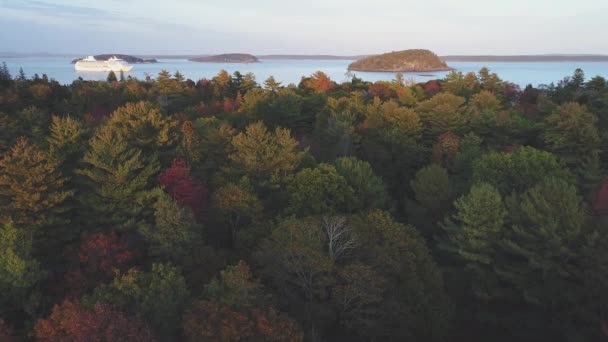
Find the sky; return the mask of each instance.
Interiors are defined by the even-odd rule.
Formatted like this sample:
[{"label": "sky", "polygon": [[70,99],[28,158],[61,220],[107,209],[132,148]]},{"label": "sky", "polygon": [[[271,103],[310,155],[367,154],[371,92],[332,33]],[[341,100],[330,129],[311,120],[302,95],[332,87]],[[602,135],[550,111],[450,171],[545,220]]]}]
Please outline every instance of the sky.
[{"label": "sky", "polygon": [[323,54],[346,55],[371,54],[415,48],[429,49],[441,55],[468,54],[542,54],[553,53],[576,54],[608,54],[608,31],[603,24],[608,16],[608,0],[312,0],[299,1],[285,0],[91,0],[87,1],[65,0],[0,0],[0,52],[30,53],[35,52],[91,54],[107,53],[148,54],[208,54],[238,52],[257,54]]}]

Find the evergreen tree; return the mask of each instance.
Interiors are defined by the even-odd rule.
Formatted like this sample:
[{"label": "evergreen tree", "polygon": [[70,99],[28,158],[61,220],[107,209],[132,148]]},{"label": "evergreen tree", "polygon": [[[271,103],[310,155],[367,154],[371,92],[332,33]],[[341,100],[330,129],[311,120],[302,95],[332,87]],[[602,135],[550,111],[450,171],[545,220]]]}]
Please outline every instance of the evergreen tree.
[{"label": "evergreen tree", "polygon": [[31,232],[26,229],[18,229],[11,222],[0,225],[0,315],[7,317],[14,315],[16,311],[24,310],[29,302],[28,297],[35,286],[43,275],[38,262],[32,256],[32,237]]},{"label": "evergreen tree", "polygon": [[354,157],[344,157],[336,159],[335,167],[338,174],[342,176],[353,190],[355,203],[354,204],[353,211],[377,209],[385,209],[389,204],[389,200],[384,183],[381,178],[375,175],[371,166],[368,162],[360,160]]},{"label": "evergreen tree", "polygon": [[192,211],[188,208],[183,208],[168,195],[159,191],[158,199],[154,205],[154,225],[140,227],[140,231],[147,240],[150,245],[150,252],[152,255],[170,259],[177,261],[181,257],[190,252],[195,241],[202,241],[202,235],[201,226],[197,224]]},{"label": "evergreen tree", "polygon": [[[178,122],[164,115],[159,110],[149,103],[141,101],[136,103],[128,103],[114,111],[109,121],[108,125],[114,129],[128,141],[130,146],[142,150],[144,154],[157,153],[165,161],[165,156],[172,152],[178,143],[179,135]],[[170,160],[168,156],[166,158]]]},{"label": "evergreen tree", "polygon": [[447,219],[443,226],[447,233],[448,243],[442,246],[460,257],[472,275],[471,284],[471,292],[479,298],[492,298],[498,295],[498,283],[495,271],[500,241],[504,231],[507,212],[501,196],[495,188],[486,183],[478,183],[473,186],[468,194],[458,199],[454,204],[456,211],[452,219]]},{"label": "evergreen tree", "polygon": [[106,81],[110,83],[117,82],[117,78],[114,72],[115,71],[110,71],[108,74]]},{"label": "evergreen tree", "polygon": [[17,75],[16,80],[21,81],[26,81],[27,79],[27,78],[24,71],[22,67],[20,67],[18,77]]},{"label": "evergreen tree", "polygon": [[177,268],[169,263],[153,263],[150,272],[143,272],[136,269],[131,269],[125,274],[116,277],[111,285],[99,287],[91,297],[85,300],[93,303],[109,303],[121,308],[126,311],[130,311],[136,314],[141,314],[148,321],[163,340],[171,340],[173,336],[178,336],[180,319],[186,305],[189,295],[189,291],[184,278]]},{"label": "evergreen tree", "polygon": [[257,181],[264,178],[272,176],[286,176],[295,169],[306,152],[297,152],[298,142],[291,137],[290,131],[286,129],[278,128],[273,132],[269,132],[265,125],[261,121],[248,126],[245,131],[239,134],[232,139],[232,145],[234,152],[228,157],[233,161],[253,179]]},{"label": "evergreen tree", "polygon": [[69,116],[63,117],[53,116],[49,135],[47,139],[50,154],[59,161],[63,163],[65,172],[67,173],[73,170],[84,151],[84,146],[85,130],[81,122]]},{"label": "evergreen tree", "polygon": [[0,223],[13,222],[20,227],[43,227],[54,231],[51,227],[66,225],[70,222],[64,215],[67,209],[64,205],[67,199],[73,195],[72,191],[65,188],[65,179],[60,171],[58,162],[29,142],[24,138],[20,138],[10,152],[0,160]]},{"label": "evergreen tree", "polygon": [[348,184],[345,178],[338,174],[334,166],[327,164],[322,164],[315,168],[308,168],[301,171],[295,175],[292,182],[288,185],[289,201],[289,205],[286,210],[288,214],[303,216],[351,212],[355,205],[355,194],[352,188]]},{"label": "evergreen tree", "polygon": [[102,225],[124,230],[133,230],[149,222],[151,214],[149,210],[152,201],[150,187],[151,177],[157,173],[160,167],[154,155],[144,157],[139,149],[129,147],[125,137],[109,127],[104,125],[91,140],[89,150],[85,155],[83,161],[86,167],[76,171],[85,178],[88,188],[81,196],[81,200],[92,215],[97,218],[96,227]]},{"label": "evergreen tree", "polygon": [[9,70],[8,69],[6,62],[2,62],[2,66],[0,68],[0,86],[7,87],[11,85],[12,81],[12,77]]}]

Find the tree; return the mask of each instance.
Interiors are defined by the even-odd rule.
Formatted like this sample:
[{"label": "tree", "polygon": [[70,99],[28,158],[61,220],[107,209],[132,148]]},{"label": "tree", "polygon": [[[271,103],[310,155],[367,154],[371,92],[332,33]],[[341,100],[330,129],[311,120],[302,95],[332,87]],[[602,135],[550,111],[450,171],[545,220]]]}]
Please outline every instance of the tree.
[{"label": "tree", "polygon": [[167,117],[156,108],[149,103],[141,101],[136,103],[129,103],[113,112],[108,125],[114,129],[128,141],[131,146],[140,149],[146,153],[158,152],[162,156],[172,151],[175,147],[178,141],[178,133],[177,122]]},{"label": "tree", "polygon": [[456,211],[452,219],[447,219],[444,228],[447,232],[448,240],[447,248],[460,257],[464,262],[468,270],[472,273],[471,290],[477,297],[488,298],[497,295],[498,279],[495,270],[498,255],[497,251],[500,247],[500,241],[504,233],[507,213],[500,193],[488,183],[478,183],[473,186],[468,194],[458,199],[454,204]]},{"label": "tree", "polygon": [[22,310],[27,306],[28,298],[35,286],[43,276],[43,272],[40,268],[39,262],[32,257],[32,235],[28,230],[16,228],[11,221],[0,226],[0,314],[8,318],[16,312]]},{"label": "tree", "polygon": [[277,311],[267,304],[267,297],[260,282],[254,279],[249,267],[245,262],[239,261],[236,265],[228,267],[220,273],[220,279],[214,278],[206,287],[206,299],[196,303],[185,313],[183,322],[184,332],[188,339],[194,341],[205,339],[231,341],[236,341],[245,339],[271,341],[302,341],[303,336],[297,324],[286,315]]},{"label": "tree", "polygon": [[281,86],[281,82],[277,82],[273,76],[270,76],[269,78],[264,81],[264,87],[274,93],[278,92],[277,91]]},{"label": "tree", "polygon": [[475,94],[471,99],[469,103],[470,110],[473,115],[480,115],[486,113],[492,113],[494,114],[500,111],[502,106],[500,100],[492,93],[488,91],[484,90],[479,93]]},{"label": "tree", "polygon": [[[589,190],[599,183],[600,179],[599,162],[600,140],[597,125],[597,118],[584,107],[577,103],[570,102],[560,106],[550,115],[545,120],[547,126],[544,132],[544,140],[547,145],[549,150],[559,156],[565,163],[579,178],[580,183]],[[587,183],[591,183],[590,187]]]},{"label": "tree", "polygon": [[454,162],[455,158],[459,151],[460,147],[461,140],[459,136],[450,131],[449,131],[438,136],[437,141],[433,146],[433,161],[438,164],[447,169],[452,169],[454,166]]},{"label": "tree", "polygon": [[100,284],[108,283],[114,278],[117,272],[121,273],[127,270],[133,263],[136,253],[130,249],[124,238],[119,236],[113,231],[106,233],[96,233],[90,234],[84,237],[75,255],[70,255],[70,267],[66,274],[66,285],[70,290],[70,294],[74,296],[82,295]]},{"label": "tree", "polygon": [[229,266],[224,270],[220,272],[220,279],[214,278],[206,287],[207,296],[219,303],[236,308],[254,308],[263,305],[264,298],[264,294],[262,290],[262,285],[258,280],[254,279],[249,267],[244,261],[240,261],[235,265]]},{"label": "tree", "polygon": [[392,130],[396,131],[400,134],[405,134],[414,138],[419,138],[422,131],[422,124],[419,115],[413,110],[405,107],[401,107],[393,100],[380,104],[379,98],[375,98],[373,103],[368,105],[365,115],[366,119],[365,123],[368,127],[378,129]]},{"label": "tree", "polygon": [[415,225],[422,235],[430,241],[438,232],[438,223],[444,216],[447,211],[450,207],[450,201],[452,197],[452,191],[447,171],[437,164],[431,164],[419,170],[410,184],[413,191],[415,201],[406,200],[405,211],[411,224]]},{"label": "tree", "polygon": [[448,175],[445,169],[435,164],[432,164],[416,172],[416,178],[411,182],[411,186],[414,192],[416,200],[425,208],[436,214],[442,210],[449,201],[451,193]]},{"label": "tree", "polygon": [[453,131],[461,125],[463,121],[463,115],[465,99],[461,97],[448,93],[441,93],[434,96],[430,99],[419,103],[416,109],[420,115],[425,131],[425,135],[433,138],[444,132]]},{"label": "tree", "polygon": [[322,164],[313,169],[308,168],[301,171],[295,175],[292,182],[288,185],[289,201],[289,205],[286,213],[302,216],[350,212],[354,208],[355,194],[353,190],[348,184],[345,178],[338,174],[334,166],[327,164]]},{"label": "tree", "polygon": [[343,157],[337,159],[335,163],[335,168],[338,174],[342,176],[353,190],[355,203],[353,211],[376,209],[383,209],[387,207],[389,201],[385,186],[381,178],[375,175],[371,166],[368,162],[360,160],[354,157]]},{"label": "tree", "polygon": [[16,78],[16,80],[21,81],[26,81],[27,79],[26,75],[22,67],[20,67],[18,75]]},{"label": "tree", "polygon": [[313,73],[306,83],[306,86],[319,93],[326,94],[330,91],[334,84],[334,83],[329,77],[329,76],[321,71],[316,71],[318,72]]},{"label": "tree", "polygon": [[196,218],[200,220],[203,212],[207,206],[207,188],[201,183],[196,180],[191,176],[190,168],[182,159],[174,159],[171,167],[159,175],[159,182],[165,192],[169,194],[178,204],[189,207]]},{"label": "tree", "polygon": [[212,199],[213,207],[216,212],[216,216],[220,222],[228,226],[230,230],[233,243],[236,243],[239,231],[244,227],[260,219],[263,209],[262,205],[247,180],[243,180],[237,184],[230,183],[217,189],[214,193]]},{"label": "tree", "polygon": [[379,286],[384,282],[382,300],[377,306],[376,314],[369,318],[371,325],[360,327],[362,335],[370,339],[380,339],[384,338],[406,340],[423,340],[427,341],[440,340],[446,335],[450,316],[450,308],[445,292],[441,273],[434,262],[423,240],[413,227],[395,222],[388,213],[376,210],[366,214],[361,215],[352,219],[353,233],[361,243],[354,254],[360,256],[360,260],[373,267],[384,280],[374,280]]},{"label": "tree", "polygon": [[66,170],[72,170],[83,153],[83,148],[85,135],[85,131],[81,122],[69,116],[63,117],[53,116],[50,134],[47,140],[49,147],[49,153],[64,164]]},{"label": "tree", "polygon": [[[568,314],[573,305],[579,302],[584,290],[578,288],[581,280],[580,265],[583,255],[583,240],[587,232],[586,225],[588,221],[582,200],[574,186],[560,179],[548,178],[521,195],[508,198],[507,203],[510,212],[509,216],[513,222],[511,228],[504,238],[504,249],[509,257],[510,263],[496,264],[499,274],[506,280],[515,286],[523,300],[529,304],[551,312],[557,317]],[[565,319],[562,324],[571,320]]]},{"label": "tree", "polygon": [[202,240],[202,230],[200,225],[196,223],[193,213],[188,209],[182,207],[167,194],[161,194],[154,205],[154,212],[155,224],[151,226],[144,226],[139,229],[150,245],[150,254],[154,256],[166,257],[173,260],[177,260],[191,250],[194,242]]},{"label": "tree", "polygon": [[119,134],[107,125],[98,130],[90,142],[90,148],[82,161],[88,167],[75,171],[86,179],[88,191],[83,194],[80,199],[85,207],[97,218],[97,224],[106,225],[121,230],[134,230],[144,224],[149,224],[151,213],[147,212],[152,201],[150,187],[152,176],[158,172],[159,167],[154,155],[144,157],[141,150],[129,147],[125,137]]},{"label": "tree", "polygon": [[13,332],[11,328],[3,321],[5,320],[0,319],[0,340],[1,340],[5,342],[15,342],[15,337],[13,336]]},{"label": "tree", "polygon": [[184,315],[183,325],[184,333],[188,341],[199,341],[214,340],[232,342],[247,340],[258,341],[286,341],[303,342],[303,335],[298,325],[286,315],[276,311],[272,308],[266,309],[253,309],[242,312],[213,301],[197,301]]},{"label": "tree", "polygon": [[113,72],[115,71],[110,71],[108,74],[106,81],[110,83],[117,82],[117,78],[115,73]]},{"label": "tree", "polygon": [[37,340],[43,342],[75,342],[79,341],[104,342],[121,342],[134,341],[149,342],[155,340],[150,328],[140,318],[128,316],[106,304],[98,303],[91,308],[86,307],[79,303],[66,299],[59,305],[54,306],[51,314],[48,318],[37,321],[34,329]]},{"label": "tree", "polygon": [[561,165],[556,156],[548,152],[535,149],[531,147],[522,147],[510,153],[506,152],[493,152],[484,155],[475,162],[473,166],[473,177],[476,182],[486,182],[493,185],[504,197],[512,192],[523,192],[545,179],[549,177],[564,179],[572,182],[572,178],[568,171]]},{"label": "tree", "polygon": [[73,192],[65,188],[65,179],[60,171],[58,162],[47,154],[28,142],[25,138],[20,138],[10,152],[0,160],[0,223],[12,222],[22,229],[30,229],[34,236],[36,248],[56,243],[70,241],[77,232],[73,227],[69,227],[69,220],[66,214],[68,208],[66,204],[69,198],[73,196]]},{"label": "tree", "polygon": [[6,62],[2,62],[2,66],[0,68],[0,86],[7,87],[11,85],[13,81],[13,80],[7,65]]},{"label": "tree", "polygon": [[151,325],[161,339],[171,339],[178,335],[180,318],[185,307],[189,292],[183,277],[177,269],[169,263],[165,264],[154,263],[150,272],[144,272],[134,269],[129,270],[126,274],[117,277],[110,286],[102,286],[96,289],[92,297],[87,299],[88,302],[97,303],[107,302],[125,310],[141,314]]},{"label": "tree", "polygon": [[228,157],[247,173],[253,181],[257,181],[261,179],[273,176],[284,177],[293,171],[307,152],[297,152],[298,142],[291,137],[289,130],[280,128],[275,129],[274,133],[270,132],[262,122],[258,122],[247,126],[245,132],[240,133],[233,138],[231,143],[234,150]]}]

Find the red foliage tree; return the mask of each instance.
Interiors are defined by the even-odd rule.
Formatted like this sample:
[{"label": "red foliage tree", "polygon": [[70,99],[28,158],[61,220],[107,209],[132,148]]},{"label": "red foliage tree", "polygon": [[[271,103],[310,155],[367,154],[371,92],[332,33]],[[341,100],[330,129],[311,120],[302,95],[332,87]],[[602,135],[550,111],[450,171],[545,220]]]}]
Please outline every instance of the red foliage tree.
[{"label": "red foliage tree", "polygon": [[3,342],[11,342],[15,341],[12,330],[1,318],[0,321],[0,341]]},{"label": "red foliage tree", "polygon": [[200,301],[184,315],[183,324],[184,333],[189,341],[236,341],[247,340],[280,341],[302,341],[303,337],[299,326],[287,316],[272,309],[264,310],[257,309],[247,310],[237,310],[225,305],[220,304],[214,301]]},{"label": "red foliage tree", "polygon": [[235,108],[235,104],[233,100],[229,99],[225,99],[223,103],[223,112],[232,112]]},{"label": "red foliage tree", "polygon": [[439,82],[436,80],[431,80],[424,84],[423,88],[427,96],[431,97],[435,95],[441,91],[441,87]]},{"label": "red foliage tree", "polygon": [[136,317],[129,317],[105,304],[97,303],[91,311],[77,302],[66,300],[60,305],[55,305],[50,316],[46,319],[39,319],[34,328],[36,339],[43,342],[99,342],[138,341],[147,342],[155,340],[150,328],[140,319]]},{"label": "red foliage tree", "polygon": [[377,97],[378,97],[382,100],[386,100],[390,99],[392,94],[390,89],[387,85],[380,83],[373,83],[375,84],[371,84],[368,88],[368,93],[372,98]]},{"label": "red foliage tree", "polygon": [[309,86],[311,88],[316,92],[325,94],[329,92],[333,88],[334,84],[332,80],[330,79],[328,75],[320,71],[316,71],[310,79]]},{"label": "red foliage tree", "polygon": [[77,261],[72,260],[73,265],[68,271],[66,275],[66,282],[72,296],[79,296],[88,289],[95,287],[100,283],[107,282],[113,279],[116,271],[124,271],[130,267],[135,255],[129,248],[127,244],[114,232],[109,233],[99,233],[90,235],[84,239],[79,248],[77,257]]},{"label": "red foliage tree", "polygon": [[192,209],[196,217],[199,218],[202,212],[207,206],[207,198],[208,192],[205,186],[190,176],[190,168],[183,159],[174,159],[171,167],[164,172],[159,177],[159,182],[167,193],[177,202]]},{"label": "red foliage tree", "polygon": [[449,131],[438,136],[437,141],[433,147],[433,161],[441,165],[445,168],[450,168],[451,165],[456,154],[458,153],[460,145],[460,138],[455,134]]},{"label": "red foliage tree", "polygon": [[596,215],[600,216],[604,216],[608,215],[608,182],[604,182],[599,190],[596,195],[593,207]]}]

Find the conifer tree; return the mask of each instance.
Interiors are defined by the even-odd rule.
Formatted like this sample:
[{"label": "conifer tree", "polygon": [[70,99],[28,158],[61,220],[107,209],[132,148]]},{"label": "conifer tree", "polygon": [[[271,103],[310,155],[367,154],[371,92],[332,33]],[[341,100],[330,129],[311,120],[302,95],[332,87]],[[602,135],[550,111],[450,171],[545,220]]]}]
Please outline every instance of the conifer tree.
[{"label": "conifer tree", "polygon": [[115,71],[110,71],[108,74],[107,78],[107,82],[112,83],[112,82],[116,82],[117,80],[117,78],[114,72]]},{"label": "conifer tree", "polygon": [[144,154],[155,153],[160,153],[162,157],[172,151],[176,146],[178,142],[179,130],[177,126],[177,122],[166,116],[151,104],[142,101],[135,103],[128,103],[124,106],[117,109],[113,114],[108,124],[127,140],[130,146],[140,149]]},{"label": "conifer tree", "polygon": [[153,201],[150,186],[152,176],[158,172],[159,168],[155,155],[143,156],[141,150],[129,147],[125,137],[108,126],[103,126],[91,140],[89,150],[84,157],[83,162],[87,167],[76,171],[84,177],[88,185],[88,189],[82,193],[81,200],[85,206],[97,219],[96,226],[104,225],[124,230],[132,230],[148,222],[151,217],[150,205]]},{"label": "conifer tree", "polygon": [[33,227],[63,225],[69,222],[63,215],[67,209],[64,205],[65,201],[73,195],[72,191],[65,189],[64,184],[66,180],[59,170],[58,162],[29,142],[24,138],[20,138],[9,153],[0,160],[0,222],[4,223],[12,221],[19,226]]},{"label": "conifer tree", "polygon": [[201,226],[197,224],[191,209],[182,207],[166,193],[160,192],[157,200],[154,206],[154,225],[141,227],[140,231],[150,244],[150,250],[152,255],[175,260],[187,253],[189,253],[194,242],[202,240],[202,235]]},{"label": "conifer tree", "polygon": [[70,172],[75,166],[84,150],[83,146],[85,131],[82,123],[69,116],[63,117],[53,116],[49,137],[47,139],[50,154],[59,161],[63,163],[65,171]]},{"label": "conifer tree", "polygon": [[17,310],[22,310],[30,292],[37,282],[41,279],[42,275],[38,261],[32,257],[32,238],[31,231],[24,229],[17,229],[11,221],[0,226],[0,315],[7,316]]}]

